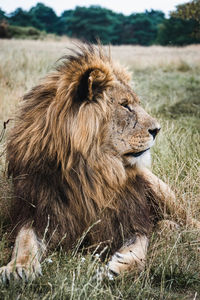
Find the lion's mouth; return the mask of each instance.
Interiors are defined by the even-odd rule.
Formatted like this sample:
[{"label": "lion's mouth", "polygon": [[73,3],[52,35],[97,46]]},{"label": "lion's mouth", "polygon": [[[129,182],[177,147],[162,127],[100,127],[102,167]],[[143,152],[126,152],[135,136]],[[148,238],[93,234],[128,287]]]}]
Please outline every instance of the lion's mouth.
[{"label": "lion's mouth", "polygon": [[139,152],[133,153],[134,152],[125,153],[124,156],[129,157],[138,157],[142,155],[144,153],[150,149],[151,148],[148,148],[144,150]]}]

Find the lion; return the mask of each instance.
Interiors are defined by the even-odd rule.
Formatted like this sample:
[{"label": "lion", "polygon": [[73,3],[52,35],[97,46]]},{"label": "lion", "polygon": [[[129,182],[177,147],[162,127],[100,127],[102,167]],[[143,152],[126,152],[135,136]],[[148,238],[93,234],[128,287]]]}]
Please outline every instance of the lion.
[{"label": "lion", "polygon": [[127,70],[112,61],[101,47],[82,44],[72,54],[62,57],[54,71],[23,97],[15,123],[8,137],[7,148],[8,176],[12,176],[14,192],[11,210],[12,221],[17,235],[11,261],[0,269],[1,277],[9,281],[11,274],[16,278],[23,278],[23,273],[28,278],[34,278],[41,274],[41,259],[49,249],[55,248],[59,244],[67,251],[73,248],[81,237],[85,234],[81,247],[85,249],[109,249],[110,260],[107,265],[109,272],[116,275],[128,271],[144,269],[149,239],[155,225],[164,218],[164,212],[175,213],[187,223],[200,228],[198,221],[186,217],[185,211],[176,201],[175,196],[168,185],[151,172],[148,166],[150,162],[150,150],[160,129],[159,123],[140,106],[139,98],[133,90],[130,83],[131,77]]}]

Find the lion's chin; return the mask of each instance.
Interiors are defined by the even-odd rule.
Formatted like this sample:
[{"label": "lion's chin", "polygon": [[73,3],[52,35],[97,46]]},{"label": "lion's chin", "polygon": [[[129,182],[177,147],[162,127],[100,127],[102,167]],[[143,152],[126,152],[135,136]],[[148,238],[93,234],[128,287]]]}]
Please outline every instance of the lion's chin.
[{"label": "lion's chin", "polygon": [[150,167],[151,165],[151,159],[150,148],[149,148],[145,150],[137,153],[135,153],[140,155],[126,155],[126,158],[129,165],[139,167]]},{"label": "lion's chin", "polygon": [[140,156],[150,149],[151,148],[148,148],[142,151],[138,152],[135,153],[131,152],[124,154],[126,157],[139,157]]}]

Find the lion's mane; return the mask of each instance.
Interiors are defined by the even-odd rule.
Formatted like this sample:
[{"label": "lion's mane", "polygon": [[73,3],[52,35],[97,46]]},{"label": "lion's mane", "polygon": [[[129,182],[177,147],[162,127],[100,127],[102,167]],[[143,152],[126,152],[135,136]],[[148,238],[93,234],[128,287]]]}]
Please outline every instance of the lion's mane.
[{"label": "lion's mane", "polygon": [[[32,224],[38,236],[42,238],[46,231],[46,238],[53,246],[62,240],[67,250],[71,248],[82,235],[91,227],[82,243],[88,246],[100,244],[104,245],[109,244],[113,252],[122,245],[123,241],[132,237],[135,232],[148,233],[152,225],[152,192],[146,181],[134,170],[125,167],[115,154],[106,148],[102,152],[99,146],[105,137],[99,134],[99,128],[109,123],[109,105],[106,100],[106,89],[112,86],[112,82],[116,76],[122,81],[128,80],[128,75],[113,64],[100,48],[97,49],[91,46],[82,46],[72,55],[63,57],[55,71],[50,74],[37,86],[24,96],[16,121],[15,125],[10,134],[7,147],[8,173],[13,177],[14,192],[12,220],[17,228],[27,224]],[[92,88],[88,83],[92,75]]]}]

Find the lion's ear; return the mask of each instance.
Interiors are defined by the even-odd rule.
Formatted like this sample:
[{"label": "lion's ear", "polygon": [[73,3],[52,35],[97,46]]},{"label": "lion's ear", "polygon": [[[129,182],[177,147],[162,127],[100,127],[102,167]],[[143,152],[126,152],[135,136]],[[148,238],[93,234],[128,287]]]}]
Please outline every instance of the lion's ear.
[{"label": "lion's ear", "polygon": [[110,70],[104,70],[96,68],[91,70],[86,71],[81,80],[78,89],[78,95],[79,99],[84,100],[91,100],[95,99],[98,95],[102,94],[110,85],[111,87],[111,82],[113,81],[113,77],[109,71]]},{"label": "lion's ear", "polygon": [[109,86],[110,82],[110,78],[108,78],[107,74],[99,69],[96,69],[90,73],[88,79],[88,97],[86,97],[90,100],[94,99],[99,93],[101,93]]}]

